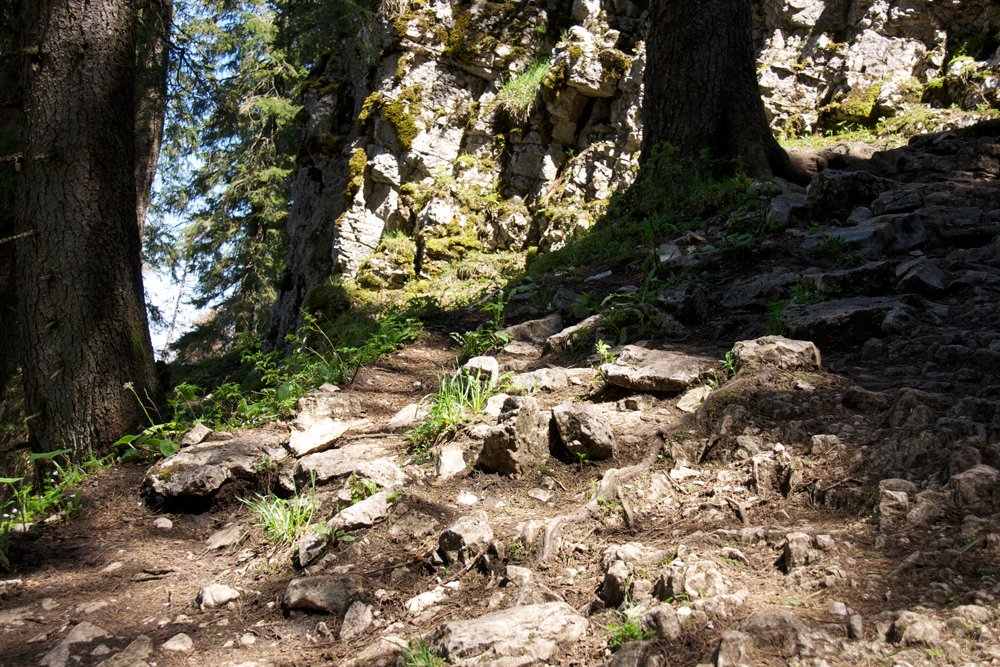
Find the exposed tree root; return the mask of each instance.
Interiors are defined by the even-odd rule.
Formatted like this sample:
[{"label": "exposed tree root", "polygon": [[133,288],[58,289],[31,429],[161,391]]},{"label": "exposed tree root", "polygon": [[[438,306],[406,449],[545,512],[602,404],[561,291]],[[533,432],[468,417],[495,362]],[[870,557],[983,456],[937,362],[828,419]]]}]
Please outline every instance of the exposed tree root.
[{"label": "exposed tree root", "polygon": [[600,509],[598,499],[609,498],[615,494],[618,484],[634,477],[650,469],[665,444],[662,433],[653,437],[653,443],[639,463],[622,469],[611,469],[606,472],[589,501],[571,513],[560,516],[550,521],[544,533],[536,565],[541,566],[554,555],[563,525],[579,523],[595,517],[600,513]]}]

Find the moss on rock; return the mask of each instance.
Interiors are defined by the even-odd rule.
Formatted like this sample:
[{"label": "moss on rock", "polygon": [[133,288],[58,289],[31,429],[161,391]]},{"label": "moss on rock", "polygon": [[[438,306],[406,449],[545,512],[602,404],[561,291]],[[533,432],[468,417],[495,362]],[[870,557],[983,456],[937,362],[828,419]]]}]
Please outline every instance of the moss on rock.
[{"label": "moss on rock", "polygon": [[428,257],[433,260],[449,260],[463,258],[469,251],[482,250],[482,245],[476,237],[470,233],[436,238],[431,238],[426,241],[425,248]]},{"label": "moss on rock", "polygon": [[422,90],[421,86],[412,86],[403,90],[398,97],[384,106],[383,112],[387,120],[391,123],[395,130],[397,138],[404,149],[409,150],[415,137],[420,132],[415,121],[421,110]]},{"label": "moss on rock", "polygon": [[598,58],[602,65],[604,74],[613,80],[617,80],[624,76],[629,70],[632,64],[632,58],[621,52],[619,49],[602,49],[598,54]]}]

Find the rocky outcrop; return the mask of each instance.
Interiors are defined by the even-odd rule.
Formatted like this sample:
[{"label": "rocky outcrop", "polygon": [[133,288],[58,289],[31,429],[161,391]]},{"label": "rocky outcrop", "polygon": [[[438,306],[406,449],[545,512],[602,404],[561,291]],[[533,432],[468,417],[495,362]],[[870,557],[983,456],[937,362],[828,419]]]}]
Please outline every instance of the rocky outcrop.
[{"label": "rocky outcrop", "polygon": [[[370,71],[349,45],[323,62],[303,90],[303,138],[288,225],[291,248],[268,339],[277,344],[300,326],[300,309],[331,314],[347,306],[341,290],[326,280],[332,275],[356,277],[362,288],[399,289],[419,271],[433,275],[460,256],[474,273],[483,269],[469,255],[477,251],[536,246],[543,251],[560,247],[567,237],[592,225],[616,188],[630,184],[637,169],[648,14],[641,3],[550,1],[527,5],[433,1],[419,4],[393,3],[400,10],[378,20],[381,54]],[[815,0],[758,0],[753,3],[761,89],[775,131],[796,134],[848,124],[872,124],[884,116],[926,131],[948,125],[948,106],[972,109],[999,105],[1000,53],[983,31],[1000,21],[1000,9],[989,0],[844,3]],[[768,222],[789,221],[806,203],[793,197],[776,207]],[[527,98],[511,99],[507,84],[533,75]],[[908,115],[908,109],[923,100],[944,108]]]}]

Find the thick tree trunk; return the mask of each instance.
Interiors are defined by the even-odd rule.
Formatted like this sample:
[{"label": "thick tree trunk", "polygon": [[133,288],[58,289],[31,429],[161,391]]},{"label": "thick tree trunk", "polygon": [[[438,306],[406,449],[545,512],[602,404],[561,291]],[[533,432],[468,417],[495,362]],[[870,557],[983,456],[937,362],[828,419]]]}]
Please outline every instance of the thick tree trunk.
[{"label": "thick tree trunk", "polygon": [[655,144],[668,142],[678,148],[682,156],[696,157],[706,148],[713,159],[737,162],[744,172],[755,177],[777,175],[801,182],[805,174],[792,167],[786,154],[771,134],[759,91],[751,42],[749,5],[747,0],[652,0],[651,5],[651,27],[648,41],[644,88],[642,160],[646,160]]},{"label": "thick tree trunk", "polygon": [[[0,64],[0,232],[0,400],[2,400],[2,392],[16,368],[16,345],[15,288],[15,256],[16,244],[26,242],[9,240],[15,235],[14,206],[14,195],[16,181],[17,121],[18,96],[15,58],[10,58]],[[6,25],[10,18],[11,5],[0,5],[0,22]],[[6,33],[0,33],[0,52],[7,52],[13,47]]]},{"label": "thick tree trunk", "polygon": [[167,79],[169,46],[173,12],[173,0],[139,0],[140,13],[138,27],[136,123],[136,167],[135,178],[136,190],[137,220],[141,233],[151,198],[151,191],[162,140],[167,99]]},{"label": "thick tree trunk", "polygon": [[105,452],[116,439],[140,426],[142,412],[133,394],[122,386],[131,381],[140,396],[156,396],[156,382],[142,287],[139,228],[136,221],[135,138],[136,0],[31,0],[22,4],[18,35],[21,48],[38,47],[39,56],[20,67],[24,114],[19,142],[25,159],[19,174],[15,211],[17,232],[35,232],[30,243],[20,243],[17,252],[17,297],[24,387],[32,447],[45,452],[70,445]]}]

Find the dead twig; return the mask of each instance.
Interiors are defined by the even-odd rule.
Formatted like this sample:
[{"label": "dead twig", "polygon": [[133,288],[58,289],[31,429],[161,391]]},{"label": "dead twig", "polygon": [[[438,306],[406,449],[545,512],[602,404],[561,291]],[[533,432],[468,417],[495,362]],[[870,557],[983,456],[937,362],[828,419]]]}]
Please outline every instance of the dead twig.
[{"label": "dead twig", "polygon": [[439,584],[433,582],[427,586],[430,590],[438,586],[443,586],[458,579],[471,569],[488,550],[489,546],[485,547],[458,572]]}]

